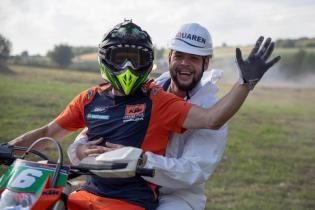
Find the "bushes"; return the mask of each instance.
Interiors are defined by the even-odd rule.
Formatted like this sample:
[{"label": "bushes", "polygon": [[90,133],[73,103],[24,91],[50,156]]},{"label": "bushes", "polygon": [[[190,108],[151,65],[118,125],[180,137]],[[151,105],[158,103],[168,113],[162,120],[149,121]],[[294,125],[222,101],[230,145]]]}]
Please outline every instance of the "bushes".
[{"label": "bushes", "polygon": [[74,56],[72,49],[70,46],[63,44],[59,44],[61,45],[56,45],[53,50],[48,52],[47,54],[50,59],[60,67],[63,68],[68,67],[71,63],[71,61]]},{"label": "bushes", "polygon": [[306,51],[305,49],[301,48],[296,53],[287,55],[286,56],[282,56],[282,59],[280,67],[281,71],[287,75],[288,76],[295,76],[307,73],[315,73],[315,54],[311,52]]},{"label": "bushes", "polygon": [[10,41],[7,38],[0,34],[0,64],[4,64],[7,60],[9,57],[12,45]]},{"label": "bushes", "polygon": [[315,47],[315,36],[314,38],[300,37],[302,38],[294,39],[278,39],[276,42],[276,46],[283,48],[293,48],[306,47],[310,48]]}]

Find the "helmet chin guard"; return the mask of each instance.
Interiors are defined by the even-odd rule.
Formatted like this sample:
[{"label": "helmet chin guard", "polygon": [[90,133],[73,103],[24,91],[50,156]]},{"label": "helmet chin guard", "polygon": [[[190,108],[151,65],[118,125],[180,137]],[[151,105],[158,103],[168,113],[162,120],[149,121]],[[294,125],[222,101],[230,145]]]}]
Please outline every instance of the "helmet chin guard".
[{"label": "helmet chin guard", "polygon": [[117,75],[118,80],[120,84],[122,87],[124,95],[129,95],[135,83],[138,79],[138,78],[140,78],[135,75],[127,68],[124,72],[124,73]]}]

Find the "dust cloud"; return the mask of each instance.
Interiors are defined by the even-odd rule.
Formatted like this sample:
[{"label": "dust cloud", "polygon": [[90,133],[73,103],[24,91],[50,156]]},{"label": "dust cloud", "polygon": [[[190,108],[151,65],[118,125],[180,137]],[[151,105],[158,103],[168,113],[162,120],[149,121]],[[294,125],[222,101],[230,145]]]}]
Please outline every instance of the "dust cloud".
[{"label": "dust cloud", "polygon": [[[281,87],[304,88],[315,88],[315,73],[308,73],[296,75],[292,75],[288,76],[288,75],[284,73],[286,71],[284,69],[280,69],[276,66],[275,66],[265,73],[264,77],[262,79],[259,83],[260,86],[273,87]],[[237,66],[238,65],[229,63],[228,65],[221,66],[215,69],[219,69],[223,70],[223,76],[220,81],[221,83],[232,84],[234,83],[239,79]]]}]

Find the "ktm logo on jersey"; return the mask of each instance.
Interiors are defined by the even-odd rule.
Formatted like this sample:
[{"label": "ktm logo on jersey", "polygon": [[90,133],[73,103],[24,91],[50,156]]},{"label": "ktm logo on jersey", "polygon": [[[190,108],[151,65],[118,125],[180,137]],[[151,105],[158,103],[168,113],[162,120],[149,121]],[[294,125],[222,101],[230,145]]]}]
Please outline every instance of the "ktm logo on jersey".
[{"label": "ktm logo on jersey", "polygon": [[145,109],[145,104],[141,104],[139,105],[127,105],[125,111],[125,116],[137,116],[142,115],[143,117]]},{"label": "ktm logo on jersey", "polygon": [[136,121],[143,120],[145,111],[145,104],[139,104],[137,105],[127,105],[125,109],[125,114],[123,120],[125,122],[132,121]]}]

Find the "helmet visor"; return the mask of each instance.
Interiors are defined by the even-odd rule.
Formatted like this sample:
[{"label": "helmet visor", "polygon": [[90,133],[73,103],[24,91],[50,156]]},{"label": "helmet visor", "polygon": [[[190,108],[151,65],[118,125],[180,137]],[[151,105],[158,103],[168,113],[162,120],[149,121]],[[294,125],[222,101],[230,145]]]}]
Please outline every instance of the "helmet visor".
[{"label": "helmet visor", "polygon": [[100,51],[100,56],[101,58],[106,60],[106,62],[114,66],[117,71],[120,71],[125,65],[127,61],[131,62],[132,66],[131,66],[134,70],[138,70],[144,67],[151,65],[152,61],[152,54],[149,50],[145,48],[129,47],[123,47],[125,46],[119,47],[114,46],[104,51],[102,48]]}]

